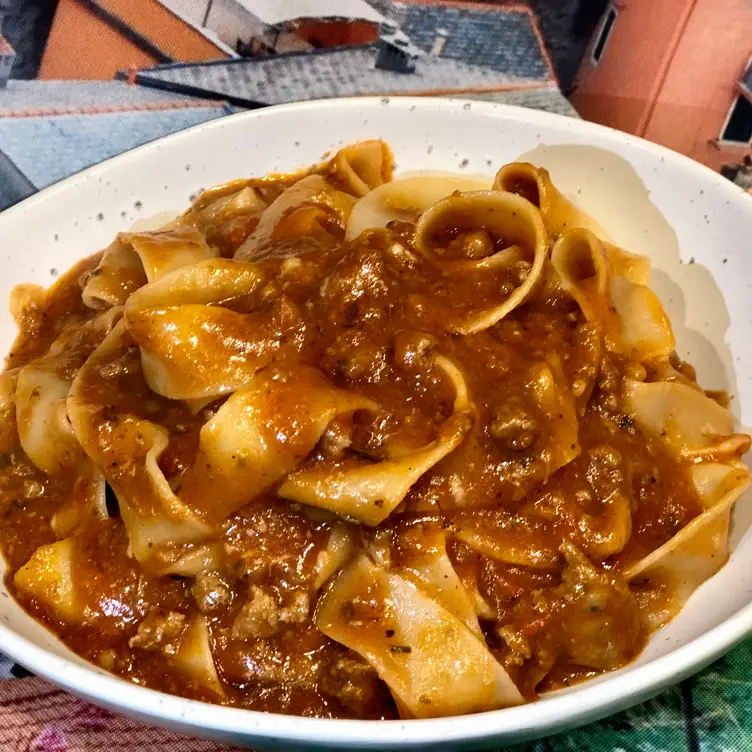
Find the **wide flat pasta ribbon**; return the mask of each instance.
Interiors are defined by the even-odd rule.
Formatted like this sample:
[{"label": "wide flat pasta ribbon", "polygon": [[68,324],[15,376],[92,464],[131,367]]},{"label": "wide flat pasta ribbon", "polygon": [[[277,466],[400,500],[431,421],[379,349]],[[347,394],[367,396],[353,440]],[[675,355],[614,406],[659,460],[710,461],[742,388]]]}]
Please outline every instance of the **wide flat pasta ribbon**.
[{"label": "wide flat pasta ribbon", "polygon": [[593,233],[583,229],[575,229],[567,233],[555,243],[551,253],[551,263],[558,275],[561,288],[569,294],[579,306],[587,320],[599,325],[607,331],[612,343],[612,348],[617,346],[619,323],[609,301],[609,288],[612,275],[610,264],[599,240]]},{"label": "wide flat pasta ribbon", "polygon": [[[284,297],[266,304],[257,296],[268,276],[255,264],[219,258],[206,260],[175,271],[140,289],[130,297],[125,308],[125,322],[129,333],[141,348],[145,379],[153,391],[170,399],[201,400],[233,392],[246,385],[257,371],[269,363],[283,348],[282,335],[298,324],[299,318],[293,305]],[[240,302],[245,313],[222,307]]]},{"label": "wide flat pasta ribbon", "polygon": [[728,526],[732,507],[750,483],[749,471],[739,459],[750,447],[750,436],[733,433],[733,419],[729,412],[695,386],[681,381],[643,382],[627,380],[624,389],[624,408],[634,419],[641,430],[665,443],[676,458],[692,461],[690,474],[704,511],[664,544],[627,569],[624,576],[632,583],[650,628],[657,628],[675,616],[695,589],[720,569],[728,557]]},{"label": "wide flat pasta ribbon", "polygon": [[205,237],[210,246],[218,249],[221,256],[230,257],[255,229],[267,207],[285,190],[305,174],[276,175],[259,178],[238,179],[206,189],[197,197],[186,212],[165,225],[162,229],[171,229],[182,226],[196,227]]},{"label": "wide flat pasta ribbon", "polygon": [[85,456],[70,426],[66,410],[65,402],[72,381],[64,378],[52,367],[35,363],[24,368],[19,373],[15,395],[17,427],[21,445],[29,459],[46,474],[55,476],[65,469],[73,469]]},{"label": "wide flat pasta ribbon", "polygon": [[333,187],[320,175],[312,174],[299,180],[286,190],[265,210],[256,228],[237,250],[233,258],[239,261],[249,261],[260,260],[269,254],[275,243],[298,238],[308,238],[310,243],[325,236],[331,237],[328,227],[331,222],[339,227],[343,236],[355,199],[350,195]]},{"label": "wide flat pasta ribbon", "polygon": [[316,369],[301,364],[292,369],[266,369],[253,378],[249,386],[233,394],[201,431],[197,458],[181,482],[180,496],[192,509],[200,511],[202,517],[211,521],[221,521],[296,468],[314,448],[331,421],[336,417],[350,414],[357,410],[373,410],[377,406],[367,398],[345,392],[331,385]]},{"label": "wide flat pasta ribbon", "polygon": [[624,278],[636,285],[649,285],[651,264],[650,259],[644,256],[628,252],[599,237],[601,244],[610,263],[613,274]]},{"label": "wide flat pasta ribbon", "polygon": [[494,190],[509,192],[523,197],[539,209],[545,227],[554,239],[575,228],[588,229],[601,238],[608,237],[604,229],[590,216],[578,208],[558,190],[553,183],[547,170],[525,162],[513,162],[502,166],[496,174],[493,186]]},{"label": "wide flat pasta ribbon", "polygon": [[192,226],[174,226],[170,228],[151,232],[121,233],[105,251],[99,264],[88,277],[82,292],[82,300],[88,307],[98,309],[124,304],[133,292],[148,282],[153,282],[173,270],[216,256],[217,252],[209,247],[203,235]]},{"label": "wide flat pasta ribbon", "polygon": [[632,283],[625,277],[615,276],[611,278],[610,291],[611,299],[621,322],[621,341],[624,352],[641,363],[654,363],[668,358],[675,351],[676,343],[670,322],[657,296],[649,287]]},{"label": "wide flat pasta ribbon", "polygon": [[463,192],[482,190],[488,187],[486,182],[457,176],[416,176],[391,181],[373,189],[356,203],[349,218],[346,233],[346,240],[353,240],[366,230],[386,227],[391,221],[400,220],[415,222],[425,210],[440,200],[458,191]]},{"label": "wide flat pasta ribbon", "polygon": [[268,178],[240,178],[213,186],[203,191],[196,197],[191,206],[182,216],[172,221],[177,224],[185,222],[192,224],[196,223],[196,215],[201,215],[202,219],[209,223],[220,221],[229,218],[242,211],[252,211],[265,208],[267,204],[259,194],[261,186],[278,185],[280,194],[288,184],[283,180],[278,181]]},{"label": "wide flat pasta ribbon", "polygon": [[[531,265],[524,279],[503,302],[483,310],[474,311],[455,327],[459,333],[466,334],[481,331],[495,324],[527,300],[539,283],[548,253],[548,237],[539,213],[528,201],[514,194],[498,191],[479,191],[475,192],[450,195],[432,206],[423,213],[416,227],[415,242],[418,251],[431,262],[451,273],[472,271],[490,273],[513,265],[522,259]],[[481,229],[487,232],[493,240],[503,239],[509,246],[481,260],[456,261],[443,258],[442,238],[449,233],[459,233]]]},{"label": "wide flat pasta ribbon", "polygon": [[[339,575],[319,601],[315,623],[323,633],[360,654],[375,668],[394,696],[403,717],[425,718],[478,712],[521,704],[524,699],[506,672],[489,651],[485,643],[465,623],[403,575],[384,571],[361,555]],[[361,600],[367,592],[368,604]]]},{"label": "wide flat pasta ribbon", "polygon": [[94,350],[98,347],[120,318],[123,309],[116,307],[59,336],[51,346],[47,354],[18,371],[14,396],[17,431],[24,452],[38,468],[48,475],[55,476],[64,470],[76,467],[85,456],[72,430],[66,411],[66,399],[75,374]]},{"label": "wide flat pasta ribbon", "polygon": [[311,467],[294,472],[287,476],[278,492],[283,498],[330,510],[340,515],[374,526],[386,519],[405,497],[411,487],[421,476],[458,446],[472,426],[474,418],[465,380],[458,368],[445,356],[435,356],[434,362],[455,387],[454,413],[440,426],[438,437],[429,444],[402,457],[374,463],[351,460],[317,463]]},{"label": "wide flat pasta ribbon", "polygon": [[[301,364],[289,369],[266,369],[251,379],[248,386],[232,395],[200,430],[196,455],[181,477],[168,481],[158,464],[170,441],[169,430],[138,414],[141,404],[133,395],[148,393],[135,345],[121,323],[81,368],[68,398],[68,409],[78,439],[90,458],[101,466],[120,503],[120,510],[136,559],[153,572],[184,574],[211,568],[214,556],[213,527],[292,471],[311,453],[332,419],[363,409],[375,409],[374,403],[364,397],[349,394],[331,385],[317,370]],[[119,384],[102,374],[119,373]]]},{"label": "wide flat pasta ribbon", "polygon": [[643,382],[627,380],[624,387],[624,408],[626,413],[632,416],[641,430],[650,435],[661,439],[678,458],[716,460],[736,459],[750,448],[750,439],[749,435],[733,433],[733,418],[728,411],[696,387],[679,382]]},{"label": "wide flat pasta ribbon", "polygon": [[[74,535],[57,542],[40,546],[25,565],[18,569],[13,578],[14,586],[27,597],[32,597],[41,603],[61,621],[69,625],[84,625],[97,611],[96,594],[89,593],[76,568],[75,557],[81,555],[78,540]],[[224,694],[212,656],[208,624],[203,616],[195,615],[185,623],[168,660],[188,681],[194,682],[220,696]]]},{"label": "wide flat pasta ribbon", "polygon": [[27,563],[18,569],[14,575],[13,580],[15,587],[25,594],[34,597],[46,606],[57,618],[67,623],[80,623],[84,617],[84,605],[81,601],[74,583],[73,572],[73,558],[74,538],[68,538],[38,547]]},{"label": "wide flat pasta ribbon", "polygon": [[185,678],[198,684],[222,698],[225,694],[218,676],[211,649],[209,629],[206,619],[199,615],[194,615],[187,623],[180,637],[175,654],[171,657],[170,661]]},{"label": "wide flat pasta ribbon", "polygon": [[509,513],[503,510],[480,511],[467,515],[461,514],[457,516],[453,531],[454,536],[472,549],[491,559],[515,566],[520,566],[544,570],[555,570],[561,565],[556,541],[547,539],[534,519]]},{"label": "wide flat pasta ribbon", "polygon": [[[158,573],[188,573],[182,558],[188,556],[193,564],[204,566],[210,553],[204,548],[196,555],[195,546],[203,546],[212,532],[211,528],[174,494],[158,463],[169,442],[168,430],[136,414],[130,401],[145,390],[137,352],[121,321],[77,373],[67,400],[68,414],[77,438],[91,460],[101,468],[117,497],[134,556],[143,566]],[[118,379],[108,378],[107,374],[117,374]]]},{"label": "wide flat pasta ribbon", "polygon": [[728,560],[728,536],[730,515],[734,505],[750,484],[749,470],[740,463],[728,464],[704,462],[695,465],[690,469],[692,480],[705,511],[696,517],[664,544],[625,570],[624,576],[631,584],[648,626],[652,630],[659,628],[678,613],[695,590],[719,570]]},{"label": "wide flat pasta ribbon", "polygon": [[356,550],[357,538],[354,527],[342,521],[336,521],[332,526],[325,548],[320,551],[317,557],[314,572],[315,576],[313,589],[317,591],[351,559]]},{"label": "wide flat pasta ribbon", "polygon": [[22,449],[35,466],[50,477],[66,477],[72,480],[69,498],[51,517],[51,526],[57,536],[63,538],[81,523],[107,518],[104,479],[100,470],[86,455],[76,437],[68,417],[66,401],[76,372],[112,329],[121,316],[123,309],[117,306],[96,316],[80,326],[66,331],[51,345],[46,355],[18,370],[14,393],[16,431]]},{"label": "wide flat pasta ribbon", "polygon": [[328,163],[318,169],[331,179],[335,185],[348,193],[361,198],[383,184],[392,180],[393,172],[393,156],[390,148],[384,141],[376,139],[356,143],[340,149]]},{"label": "wide flat pasta ribbon", "polygon": [[209,189],[200,194],[188,211],[183,215],[167,225],[167,227],[177,226],[183,224],[193,224],[201,230],[210,228],[214,225],[233,219],[239,216],[250,214],[259,217],[267,207],[267,203],[263,200],[256,185],[259,181],[251,179],[238,179]]},{"label": "wide flat pasta ribbon", "polygon": [[551,355],[546,362],[533,363],[530,368],[530,376],[529,385],[538,406],[548,420],[548,437],[542,457],[545,463],[545,474],[546,480],[560,468],[566,465],[579,455],[580,447],[578,435],[579,425],[576,408],[576,399],[572,392],[567,388],[562,365],[557,358]]},{"label": "wide flat pasta ribbon", "polygon": [[562,235],[576,229],[588,230],[598,237],[613,268],[614,273],[625,277],[635,284],[647,285],[651,265],[648,258],[626,251],[610,242],[608,234],[598,222],[563,195],[553,183],[547,170],[528,163],[514,162],[503,166],[497,173],[493,185],[494,190],[508,191],[524,197],[539,209],[545,226],[554,241]]},{"label": "wide flat pasta ribbon", "polygon": [[585,229],[575,229],[561,236],[554,246],[551,255],[551,263],[558,276],[561,287],[574,298],[588,321],[601,329],[606,348],[610,351],[627,355],[640,362],[656,362],[667,358],[675,350],[675,341],[670,323],[657,296],[644,284],[638,284],[616,273],[603,244],[593,233]]},{"label": "wide flat pasta ribbon", "polygon": [[473,602],[464,587],[453,566],[446,549],[446,532],[438,526],[422,525],[420,529],[420,544],[410,550],[399,568],[399,574],[412,582],[429,597],[438,602],[454,616],[465,624],[470,631],[480,640],[485,640],[477,618]]}]

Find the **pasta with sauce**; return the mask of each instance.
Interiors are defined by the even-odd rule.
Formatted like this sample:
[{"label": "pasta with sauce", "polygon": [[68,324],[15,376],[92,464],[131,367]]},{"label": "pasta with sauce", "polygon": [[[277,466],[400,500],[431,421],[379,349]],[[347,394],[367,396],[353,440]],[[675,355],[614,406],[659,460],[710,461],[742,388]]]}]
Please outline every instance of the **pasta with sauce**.
[{"label": "pasta with sauce", "polygon": [[21,331],[0,377],[0,506],[4,519],[0,541],[9,565],[9,586],[18,601],[77,653],[128,680],[172,693],[250,709],[327,717],[426,718],[498,709],[534,700],[539,693],[621,667],[638,655],[651,632],[665,624],[726,560],[730,510],[750,481],[743,457],[751,438],[737,432],[721,398],[698,387],[692,367],[678,358],[670,323],[648,283],[649,262],[608,242],[602,229],[556,189],[545,170],[521,162],[504,165],[491,183],[450,176],[393,177],[390,148],[377,139],[348,146],[323,163],[290,175],[239,180],[205,191],[181,217],[155,232],[121,232],[107,249],[80,262],[48,291],[27,284],[15,289],[10,306]]}]

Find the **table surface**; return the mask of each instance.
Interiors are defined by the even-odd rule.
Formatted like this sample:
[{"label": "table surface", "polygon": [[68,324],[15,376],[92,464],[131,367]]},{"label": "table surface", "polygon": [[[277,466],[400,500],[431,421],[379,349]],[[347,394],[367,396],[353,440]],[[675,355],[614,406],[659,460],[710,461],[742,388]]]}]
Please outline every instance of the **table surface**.
[{"label": "table surface", "polygon": [[[61,101],[49,106],[36,100],[19,112],[18,97],[5,96],[0,90],[0,210],[59,179],[137,145],[206,120],[229,114],[234,109],[222,103],[189,101],[173,96],[157,101],[138,91],[129,94],[138,99],[127,103],[100,101],[95,106]],[[752,638],[696,676],[642,704],[603,721],[549,738],[508,748],[514,752],[745,752],[752,749]],[[0,656],[0,691],[0,749],[10,752],[103,752],[113,750],[148,750],[171,746],[177,752],[218,752],[232,748],[173,734],[136,723],[73,698]]]}]

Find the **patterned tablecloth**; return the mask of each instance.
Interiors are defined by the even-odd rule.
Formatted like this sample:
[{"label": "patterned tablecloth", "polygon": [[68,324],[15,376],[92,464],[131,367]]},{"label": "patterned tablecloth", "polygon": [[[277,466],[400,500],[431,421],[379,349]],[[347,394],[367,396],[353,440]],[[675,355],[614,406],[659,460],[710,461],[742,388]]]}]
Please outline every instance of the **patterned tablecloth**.
[{"label": "patterned tablecloth", "polygon": [[[222,103],[196,100],[102,82],[95,91],[86,84],[39,88],[18,85],[0,94],[0,210],[41,188],[76,171],[152,139],[233,111]],[[514,752],[752,752],[752,638],[698,675],[644,703],[601,722],[543,740],[510,748]],[[4,752],[140,752],[172,747],[177,752],[220,752],[231,748],[177,735],[131,721],[82,702],[0,657],[0,693],[0,749]]]}]

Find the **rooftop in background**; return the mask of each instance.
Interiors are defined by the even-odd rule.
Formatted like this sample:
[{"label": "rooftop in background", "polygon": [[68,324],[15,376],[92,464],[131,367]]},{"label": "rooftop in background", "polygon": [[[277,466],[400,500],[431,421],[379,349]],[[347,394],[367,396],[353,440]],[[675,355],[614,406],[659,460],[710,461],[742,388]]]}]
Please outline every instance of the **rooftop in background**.
[{"label": "rooftop in background", "polygon": [[402,31],[419,47],[429,53],[439,33],[446,33],[446,40],[441,50],[441,57],[461,61],[521,78],[556,80],[538,29],[536,17],[527,5],[496,5],[488,3],[453,2],[449,0],[403,0],[399,3],[388,0],[370,0],[371,4],[399,25]]},{"label": "rooftop in background", "polygon": [[[12,81],[0,97],[0,211],[33,192],[98,162],[157,138],[236,111],[222,101],[201,99],[115,81]],[[505,91],[486,91],[480,94],[464,93],[463,97],[518,105],[570,115],[576,114],[555,84],[542,82],[531,88],[518,88]],[[186,176],[186,195],[201,189],[198,172]]]},{"label": "rooftop in background", "polygon": [[165,135],[230,113],[234,110],[222,102],[202,100],[125,84],[117,81],[58,82],[48,81],[12,81],[0,96],[0,143],[5,154],[34,187],[41,188],[110,157]]},{"label": "rooftop in background", "polygon": [[575,109],[556,84],[551,84],[536,88],[527,88],[497,92],[487,92],[480,94],[467,93],[462,95],[463,98],[481,101],[486,101],[541,110],[571,117],[578,117]]},{"label": "rooftop in background", "polygon": [[489,92],[549,85],[549,79],[523,78],[451,59],[427,56],[420,59],[417,70],[409,74],[375,67],[378,51],[375,45],[283,54],[265,57],[219,61],[200,64],[173,64],[150,69],[138,73],[135,78],[138,83],[174,91],[183,91],[199,96],[218,96],[240,106],[263,106],[312,99],[365,95],[430,94],[455,94]]},{"label": "rooftop in background", "polygon": [[237,0],[237,2],[250,12],[260,21],[268,25],[276,25],[299,19],[314,18],[332,18],[371,21],[377,23],[383,22],[383,16],[364,0],[303,0]]},{"label": "rooftop in background", "polygon": [[128,85],[120,81],[20,81],[12,80],[0,96],[0,118],[15,117],[34,117],[50,115],[144,111],[163,109],[210,108],[215,109],[223,105],[215,99],[202,99],[145,87]]},{"label": "rooftop in background", "polygon": [[[201,96],[216,96],[245,107],[270,105],[310,99],[362,95],[455,95],[495,93],[528,89],[556,89],[556,81],[540,40],[532,13],[525,6],[495,6],[483,4],[451,3],[441,1],[397,3],[372,0],[372,4],[388,18],[393,40],[396,29],[401,39],[391,43],[385,35],[376,43],[283,53],[201,63],[180,63],[164,65],[140,71],[136,77],[136,82],[149,86]],[[401,65],[383,57],[385,46],[406,58]]]}]

